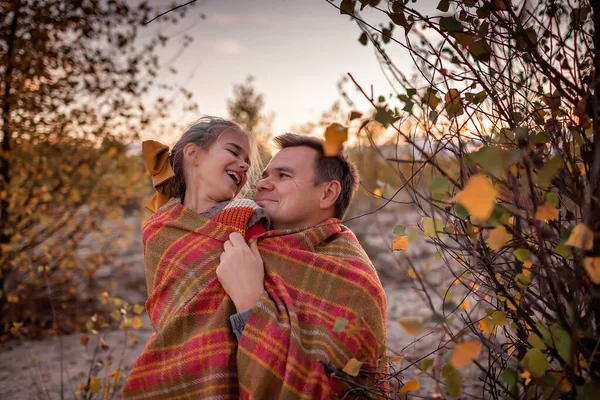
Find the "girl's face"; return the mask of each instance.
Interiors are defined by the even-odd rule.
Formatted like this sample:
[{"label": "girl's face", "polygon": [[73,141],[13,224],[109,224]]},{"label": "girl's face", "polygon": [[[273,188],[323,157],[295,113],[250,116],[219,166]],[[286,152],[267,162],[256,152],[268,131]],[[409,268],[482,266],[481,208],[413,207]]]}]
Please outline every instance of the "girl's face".
[{"label": "girl's face", "polygon": [[193,162],[186,186],[194,191],[195,195],[204,200],[217,203],[233,199],[240,191],[246,183],[252,152],[248,136],[244,133],[234,129],[230,129],[223,132],[213,144],[207,149],[198,148],[198,152]]}]

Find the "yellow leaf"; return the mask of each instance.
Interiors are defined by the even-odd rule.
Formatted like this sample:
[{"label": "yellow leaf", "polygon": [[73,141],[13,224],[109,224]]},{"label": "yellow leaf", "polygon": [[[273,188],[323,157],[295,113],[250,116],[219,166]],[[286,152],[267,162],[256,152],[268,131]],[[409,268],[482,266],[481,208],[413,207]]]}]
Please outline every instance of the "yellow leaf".
[{"label": "yellow leaf", "polygon": [[378,197],[382,197],[382,190],[379,188],[375,188],[373,192],[374,196]]},{"label": "yellow leaf", "polygon": [[423,326],[420,320],[416,318],[400,318],[399,322],[404,331],[410,335],[418,335],[421,331],[423,327]]},{"label": "yellow leaf", "polygon": [[459,369],[465,367],[478,357],[480,353],[481,349],[481,342],[477,340],[472,341],[458,344],[455,345],[451,356],[450,363],[454,368]]},{"label": "yellow leaf", "polygon": [[468,300],[466,299],[460,304],[460,308],[466,311],[468,311],[470,305],[469,304]]},{"label": "yellow leaf", "polygon": [[583,265],[585,270],[592,281],[596,284],[600,284],[600,257],[585,257],[583,261]]},{"label": "yellow leaf", "polygon": [[507,354],[510,358],[516,349],[516,345],[512,344],[508,346],[507,350]]},{"label": "yellow leaf", "polygon": [[326,156],[334,156],[338,154],[342,148],[343,143],[348,139],[348,129],[344,126],[340,124],[336,123],[332,123],[326,127],[324,135],[325,140],[323,144],[323,150]]},{"label": "yellow leaf", "polygon": [[357,376],[363,363],[359,361],[354,358],[351,358],[343,368],[343,372],[351,376]]},{"label": "yellow leaf", "polygon": [[144,310],[144,306],[137,304],[136,303],[133,307],[133,312],[138,315],[142,313]]},{"label": "yellow leaf", "polygon": [[399,236],[394,239],[392,243],[392,250],[396,251],[401,250],[406,250],[408,247],[408,236]]},{"label": "yellow leaf", "polygon": [[461,192],[457,194],[455,199],[466,208],[468,212],[478,219],[483,220],[487,220],[491,215],[493,211],[497,194],[496,190],[484,174],[477,174],[471,177]]},{"label": "yellow leaf", "polygon": [[444,98],[446,103],[449,104],[459,104],[460,102],[460,92],[456,89],[451,89],[445,94]]},{"label": "yellow leaf", "polygon": [[139,316],[135,316],[133,319],[133,328],[136,329],[140,329],[143,325],[141,318]]},{"label": "yellow leaf", "polygon": [[493,333],[495,326],[494,322],[489,318],[485,318],[481,320],[480,320],[478,324],[478,327],[482,332],[490,334]]},{"label": "yellow leaf", "polygon": [[112,319],[116,320],[114,321],[119,321],[121,318],[121,314],[119,310],[113,310],[110,315]]},{"label": "yellow leaf", "polygon": [[17,303],[19,302],[19,298],[18,295],[8,295],[7,298],[8,303]]},{"label": "yellow leaf", "polygon": [[551,372],[550,374],[554,378],[555,384],[559,389],[562,392],[566,393],[571,391],[572,387],[570,383],[566,377],[565,376],[563,372]]},{"label": "yellow leaf", "polygon": [[100,391],[101,387],[101,382],[100,378],[93,376],[95,377],[91,377],[89,391],[92,393],[97,393]]},{"label": "yellow leaf", "polygon": [[535,217],[536,220],[543,221],[550,220],[554,220],[558,219],[559,215],[559,211],[556,207],[546,205],[542,205],[537,207]]},{"label": "yellow leaf", "polygon": [[404,359],[404,356],[402,355],[398,355],[391,359],[391,362],[398,362]]},{"label": "yellow leaf", "polygon": [[524,369],[524,370],[521,374],[521,376],[525,381],[526,386],[531,380],[531,374],[528,370]]},{"label": "yellow leaf", "polygon": [[409,381],[400,389],[400,394],[404,394],[418,390],[420,386],[419,382],[417,379],[413,379]]},{"label": "yellow leaf", "polygon": [[523,264],[523,268],[528,269],[530,269],[531,268],[533,264],[532,261],[528,260],[526,260]]},{"label": "yellow leaf", "polygon": [[593,247],[594,233],[584,224],[580,223],[574,227],[566,243],[564,244],[571,246],[579,248],[586,250],[591,250]]},{"label": "yellow leaf", "polygon": [[410,267],[408,271],[408,276],[412,279],[416,279],[417,277],[415,270],[411,267]]},{"label": "yellow leaf", "polygon": [[491,230],[487,239],[487,243],[491,250],[497,251],[503,247],[507,240],[507,229],[501,225]]}]

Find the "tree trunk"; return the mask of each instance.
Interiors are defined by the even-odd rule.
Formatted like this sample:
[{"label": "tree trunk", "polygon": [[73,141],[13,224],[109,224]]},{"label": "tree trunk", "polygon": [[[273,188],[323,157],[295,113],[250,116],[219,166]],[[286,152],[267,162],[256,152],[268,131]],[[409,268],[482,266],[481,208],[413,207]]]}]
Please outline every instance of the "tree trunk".
[{"label": "tree trunk", "polygon": [[[7,38],[7,59],[6,72],[4,78],[4,89],[2,101],[2,151],[0,154],[0,192],[5,191],[5,195],[0,200],[0,290],[2,293],[0,296],[0,315],[6,304],[6,294],[4,290],[4,283],[9,272],[8,267],[9,260],[4,246],[9,244],[14,233],[10,231],[9,220],[9,210],[8,193],[10,190],[10,162],[8,158],[11,148],[11,129],[10,125],[11,115],[11,83],[13,75],[14,64],[13,53],[14,55],[16,35],[21,4],[20,0],[14,0],[13,5],[13,17],[11,23],[9,35]],[[0,333],[4,332],[4,326],[0,322]]]}]

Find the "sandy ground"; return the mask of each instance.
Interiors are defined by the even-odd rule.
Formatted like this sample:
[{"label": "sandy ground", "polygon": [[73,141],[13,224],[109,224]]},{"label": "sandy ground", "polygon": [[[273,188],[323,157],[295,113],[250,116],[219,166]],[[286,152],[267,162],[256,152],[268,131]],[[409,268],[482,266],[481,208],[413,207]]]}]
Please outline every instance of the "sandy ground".
[{"label": "sandy ground", "polygon": [[[135,333],[138,342],[133,344],[121,330],[104,332],[102,337],[108,346],[107,350],[101,350],[95,355],[93,351],[101,337],[91,335],[87,346],[81,345],[81,333],[37,341],[13,342],[10,348],[0,354],[0,400],[57,399],[75,399],[78,385],[87,382],[90,366],[104,362],[114,369],[122,367],[124,372],[119,379],[120,385],[133,362],[143,349],[143,345],[151,333],[148,320],[144,314],[144,326]],[[439,331],[424,331],[418,336],[407,335],[398,324],[398,318],[415,317],[428,318],[431,314],[425,299],[414,287],[415,281],[408,278],[406,256],[410,256],[416,267],[431,281],[438,284],[448,278],[448,272],[431,263],[431,256],[435,250],[432,246],[424,242],[420,231],[416,226],[419,217],[413,213],[378,213],[373,217],[359,219],[349,224],[364,244],[379,271],[388,299],[388,347],[403,355],[404,359],[396,364],[397,369],[407,368],[413,360],[437,347],[442,337]],[[126,262],[125,276],[119,279],[122,283],[118,290],[131,302],[143,302],[144,280],[141,245],[136,238],[121,256]],[[406,224],[411,243],[408,251],[402,254],[392,253],[390,246],[393,227],[398,223]],[[439,398],[439,388],[424,374],[419,377],[422,389],[417,393],[424,398]],[[463,398],[486,398],[476,386],[477,378],[476,371],[468,369],[462,372],[470,382],[464,390],[472,394]],[[413,366],[401,374],[404,380],[411,380],[417,372]],[[99,271],[101,279],[109,278],[112,269],[108,265],[105,271]],[[434,306],[438,308],[442,301],[438,299],[433,299]],[[139,239],[139,221],[134,235]]]}]

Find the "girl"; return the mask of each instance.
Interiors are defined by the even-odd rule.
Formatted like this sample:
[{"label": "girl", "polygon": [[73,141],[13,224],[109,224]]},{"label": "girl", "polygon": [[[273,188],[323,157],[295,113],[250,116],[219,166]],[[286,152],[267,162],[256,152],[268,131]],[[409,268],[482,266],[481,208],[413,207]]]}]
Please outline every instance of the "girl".
[{"label": "girl", "polygon": [[[203,117],[186,131],[170,152],[166,146],[154,141],[144,141],[142,151],[157,193],[146,207],[156,213],[143,223],[142,236],[148,295],[146,307],[154,332],[129,375],[123,391],[123,398],[177,398],[193,386],[200,391],[197,397],[210,397],[211,393],[231,393],[233,397],[237,396],[237,381],[235,377],[235,338],[232,331],[216,328],[237,311],[216,278],[215,272],[224,243],[232,232],[239,232],[248,240],[264,232],[268,222],[265,212],[249,199],[234,200],[246,185],[253,160],[257,158],[256,143],[249,133],[233,122],[215,117]],[[203,380],[207,383],[198,385]]]}]

